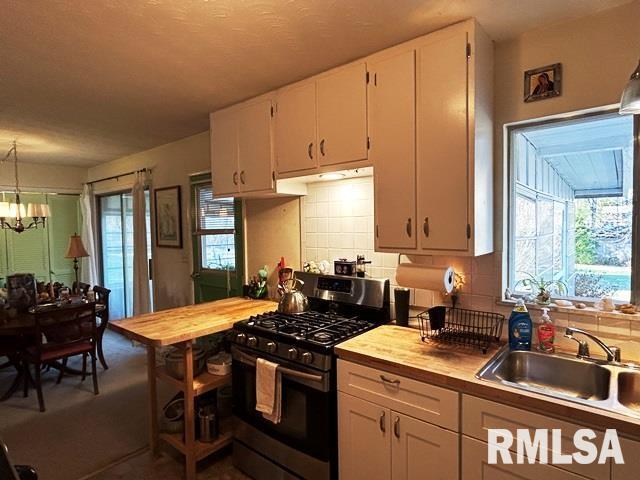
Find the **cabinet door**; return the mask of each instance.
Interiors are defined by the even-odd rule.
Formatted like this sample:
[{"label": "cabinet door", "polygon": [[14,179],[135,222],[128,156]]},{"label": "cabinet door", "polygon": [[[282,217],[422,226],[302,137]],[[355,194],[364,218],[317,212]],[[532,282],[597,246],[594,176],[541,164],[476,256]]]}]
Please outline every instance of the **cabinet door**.
[{"label": "cabinet door", "polygon": [[612,462],[612,480],[627,480],[635,478],[639,475],[640,469],[640,442],[620,438],[620,442],[625,463],[620,465]]},{"label": "cabinet door", "polygon": [[426,43],[418,50],[417,89],[418,94],[417,111],[417,128],[418,216],[420,245],[422,249],[467,250],[468,246],[467,232],[468,216],[468,150],[467,127],[468,123],[467,76],[467,33],[457,29],[453,32],[443,31],[429,37]]},{"label": "cabinet door", "polygon": [[210,130],[213,196],[218,197],[232,195],[238,192],[239,179],[238,158],[238,133],[236,112],[232,110],[224,110],[210,115]]},{"label": "cabinet door", "polygon": [[417,480],[427,478],[431,480],[455,480],[459,479],[458,466],[459,435],[455,433],[392,411],[392,421],[391,428],[393,432],[392,445],[392,480]]},{"label": "cabinet door", "polygon": [[389,480],[391,476],[390,411],[377,405],[347,394],[338,393],[338,438],[340,480]]},{"label": "cabinet door", "polygon": [[278,93],[277,104],[275,147],[277,160],[277,169],[279,174],[308,170],[316,168],[318,164],[316,139],[316,81],[310,81],[303,84]]},{"label": "cabinet door", "polygon": [[416,249],[416,188],[415,123],[415,52],[410,51],[370,65],[372,80],[369,84],[369,129],[371,140],[371,145],[369,154],[374,166],[376,241],[376,248]]},{"label": "cabinet door", "polygon": [[551,466],[537,463],[533,464],[488,464],[488,445],[483,442],[463,436],[461,456],[462,460],[462,480],[537,480],[541,479],[548,480],[585,480],[582,476]]},{"label": "cabinet door", "polygon": [[272,189],[275,175],[273,169],[271,140],[272,136],[272,100],[263,100],[244,106],[238,113],[238,156],[240,187],[241,192],[263,191]]},{"label": "cabinet door", "polygon": [[320,165],[333,165],[366,159],[367,155],[366,69],[365,63],[361,63],[341,69],[334,73],[317,80],[317,110],[319,161]]}]

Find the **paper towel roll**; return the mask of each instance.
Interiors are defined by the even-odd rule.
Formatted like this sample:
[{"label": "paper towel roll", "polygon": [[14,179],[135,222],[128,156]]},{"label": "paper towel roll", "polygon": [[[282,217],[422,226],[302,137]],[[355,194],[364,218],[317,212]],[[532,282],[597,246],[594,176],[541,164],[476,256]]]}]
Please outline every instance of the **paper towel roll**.
[{"label": "paper towel roll", "polygon": [[416,288],[428,290],[441,291],[443,289],[448,293],[452,292],[455,282],[455,273],[453,267],[434,267],[410,263],[402,263],[398,265],[396,272],[396,281],[400,286],[412,288]]}]

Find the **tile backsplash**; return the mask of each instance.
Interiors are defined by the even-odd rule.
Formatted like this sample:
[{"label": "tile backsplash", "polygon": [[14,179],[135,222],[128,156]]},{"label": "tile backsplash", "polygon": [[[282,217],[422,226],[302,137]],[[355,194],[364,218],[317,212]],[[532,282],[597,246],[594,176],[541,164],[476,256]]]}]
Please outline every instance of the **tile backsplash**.
[{"label": "tile backsplash", "polygon": [[[389,278],[392,286],[396,285],[395,274],[399,258],[398,254],[374,252],[374,216],[373,177],[367,176],[328,182],[321,182],[308,185],[308,195],[302,198],[302,217],[301,221],[303,261],[315,261],[328,260],[333,274],[333,260],[340,258],[355,260],[358,254],[373,262],[367,266],[368,275],[375,278]],[[494,291],[496,272],[494,256],[490,255],[475,259],[446,256],[422,256],[410,258],[402,257],[403,262],[411,261],[436,266],[454,266],[455,270],[464,275],[466,284],[459,305],[487,310],[492,310],[496,295]],[[418,307],[429,307],[444,302],[439,292],[411,288],[411,305]],[[472,276],[478,276],[477,292],[473,290]]]}]

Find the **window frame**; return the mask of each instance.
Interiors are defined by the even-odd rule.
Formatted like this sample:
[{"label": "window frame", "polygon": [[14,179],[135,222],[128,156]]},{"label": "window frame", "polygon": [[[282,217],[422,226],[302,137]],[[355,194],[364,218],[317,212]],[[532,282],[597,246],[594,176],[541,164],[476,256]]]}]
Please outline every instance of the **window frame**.
[{"label": "window frame", "polygon": [[[209,175],[200,178],[192,179],[190,187],[194,189],[193,202],[192,226],[193,225],[192,235],[197,238],[197,252],[194,250],[194,258],[198,264],[194,266],[194,271],[201,271],[214,274],[228,271],[237,273],[238,269],[243,267],[238,265],[237,258],[237,253],[234,262],[234,269],[229,269],[206,268],[202,264],[203,257],[202,252],[203,245],[202,240],[204,236],[213,235],[234,235],[234,242],[237,243],[236,234],[238,233],[237,228],[227,229],[200,229],[199,214],[200,208],[198,190],[199,188],[208,186],[212,188],[211,179]],[[242,214],[236,199],[233,199],[234,213],[234,224],[238,225],[238,216]],[[236,250],[238,245],[235,245]]]},{"label": "window frame", "polygon": [[[618,107],[612,108],[608,107],[581,113],[570,113],[554,116],[549,118],[520,122],[505,126],[506,159],[505,164],[508,190],[504,196],[506,203],[506,254],[503,258],[503,278],[502,301],[507,287],[511,289],[512,275],[512,267],[515,261],[515,227],[516,177],[514,133],[525,130],[570,121],[577,121],[588,118],[618,114]],[[633,115],[633,176],[634,184],[632,202],[633,209],[632,218],[632,230],[631,289],[629,302],[634,304],[640,300],[640,141],[640,115]],[[600,300],[596,298],[569,296],[552,296],[552,299],[562,299],[590,302]],[[568,216],[565,207],[565,223]],[[625,303],[615,299],[614,303]]]}]

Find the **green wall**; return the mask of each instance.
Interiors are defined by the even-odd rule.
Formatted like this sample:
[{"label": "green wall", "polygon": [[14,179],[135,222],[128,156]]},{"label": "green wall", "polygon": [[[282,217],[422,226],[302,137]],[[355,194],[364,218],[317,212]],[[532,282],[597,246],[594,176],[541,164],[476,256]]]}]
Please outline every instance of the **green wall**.
[{"label": "green wall", "polygon": [[[13,273],[34,273],[38,281],[48,282],[52,280],[71,286],[75,278],[72,260],[64,258],[70,236],[75,233],[80,232],[81,220],[78,195],[32,194],[21,194],[21,202],[28,203],[48,203],[51,213],[44,229],[40,226],[27,230],[20,234],[6,229],[0,230],[0,277],[5,277]],[[6,195],[7,200],[13,200],[12,195]],[[27,224],[32,220],[28,218],[23,221]]]}]

